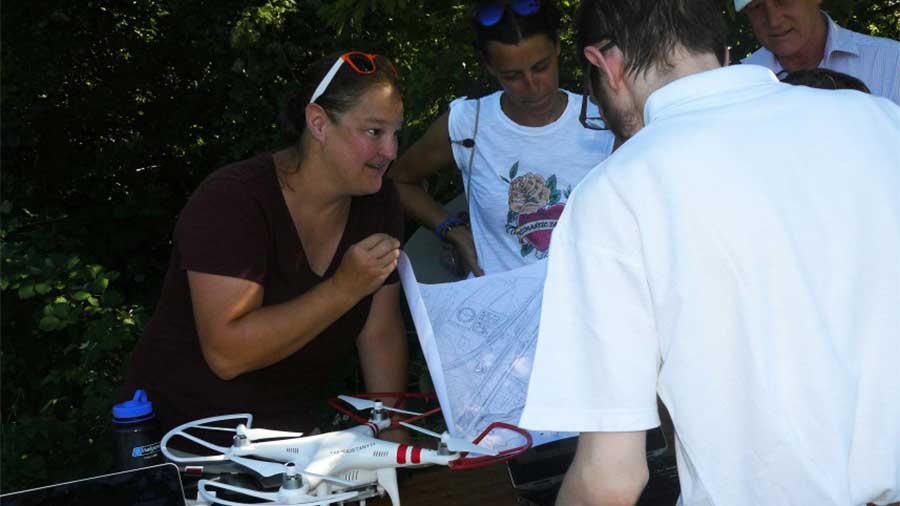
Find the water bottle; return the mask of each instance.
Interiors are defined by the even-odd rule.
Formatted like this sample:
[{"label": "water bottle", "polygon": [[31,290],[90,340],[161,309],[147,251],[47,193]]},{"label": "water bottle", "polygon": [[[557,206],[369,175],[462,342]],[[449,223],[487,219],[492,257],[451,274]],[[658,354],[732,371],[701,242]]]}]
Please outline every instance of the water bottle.
[{"label": "water bottle", "polygon": [[136,389],[133,399],[114,405],[112,422],[114,438],[116,465],[119,470],[128,470],[163,463],[163,458],[160,452],[160,441],[161,437],[158,421],[145,391],[141,389]]}]

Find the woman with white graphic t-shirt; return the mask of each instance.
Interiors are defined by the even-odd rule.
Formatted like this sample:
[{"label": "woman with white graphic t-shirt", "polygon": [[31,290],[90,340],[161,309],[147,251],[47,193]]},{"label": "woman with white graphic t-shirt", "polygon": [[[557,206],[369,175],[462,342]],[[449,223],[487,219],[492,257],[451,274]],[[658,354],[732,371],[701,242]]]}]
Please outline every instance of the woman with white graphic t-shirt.
[{"label": "woman with white graphic t-shirt", "polygon": [[[551,234],[572,189],[588,172],[610,154],[614,139],[610,131],[585,128],[578,117],[596,116],[596,107],[583,101],[583,96],[559,88],[558,59],[560,48],[558,33],[560,14],[551,1],[513,0],[480,3],[472,15],[477,37],[475,45],[489,73],[498,80],[502,90],[478,99],[459,98],[450,103],[450,110],[439,117],[413,146],[398,160],[388,176],[394,180],[405,212],[419,223],[432,229],[443,240],[453,244],[475,276],[508,270],[542,259],[547,256]],[[467,196],[470,223],[450,215],[419,186],[421,181],[454,161],[461,172]],[[587,104],[594,113],[584,112]]]}]

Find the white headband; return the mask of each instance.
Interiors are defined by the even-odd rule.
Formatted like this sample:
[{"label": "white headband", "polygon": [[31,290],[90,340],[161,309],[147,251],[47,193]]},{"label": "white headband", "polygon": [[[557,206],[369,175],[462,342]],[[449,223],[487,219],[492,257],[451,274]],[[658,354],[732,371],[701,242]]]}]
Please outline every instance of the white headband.
[{"label": "white headband", "polygon": [[343,63],[343,58],[339,56],[335,62],[319,84],[312,95],[309,104],[313,103],[323,94]]}]

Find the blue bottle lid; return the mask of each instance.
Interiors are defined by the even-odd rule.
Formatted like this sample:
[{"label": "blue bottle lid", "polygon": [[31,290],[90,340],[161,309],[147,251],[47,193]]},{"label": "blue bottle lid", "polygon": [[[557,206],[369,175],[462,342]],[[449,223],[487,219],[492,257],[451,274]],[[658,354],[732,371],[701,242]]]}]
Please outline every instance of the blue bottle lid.
[{"label": "blue bottle lid", "polygon": [[143,417],[148,415],[152,415],[153,411],[152,402],[149,401],[146,392],[142,389],[136,389],[133,399],[114,405],[113,410],[113,414],[115,418],[120,419]]}]

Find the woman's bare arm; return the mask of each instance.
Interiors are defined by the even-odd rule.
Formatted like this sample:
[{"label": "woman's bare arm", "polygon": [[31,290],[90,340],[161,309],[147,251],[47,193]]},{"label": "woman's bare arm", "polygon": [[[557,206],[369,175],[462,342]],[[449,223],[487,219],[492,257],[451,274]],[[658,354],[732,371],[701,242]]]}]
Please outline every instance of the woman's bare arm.
[{"label": "woman's bare arm", "polygon": [[188,271],[194,315],[203,355],[213,372],[222,379],[231,379],[241,374],[279,362],[307,344],[364,297],[377,289],[388,275],[396,268],[400,244],[398,240],[384,234],[373,234],[350,248],[344,256],[336,273],[300,296],[278,305],[262,306],[264,291],[262,286],[254,282],[238,278]]},{"label": "woman's bare arm", "polygon": [[[449,216],[442,206],[431,197],[421,186],[422,181],[442,168],[454,164],[449,134],[449,112],[445,112],[433,123],[422,137],[397,161],[387,175],[396,183],[399,199],[407,215],[421,225],[433,230]],[[457,227],[447,234],[447,240],[455,245],[475,275],[483,275],[483,271],[478,264],[476,252],[471,232],[468,228]]]}]

